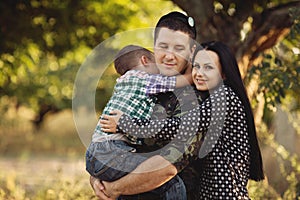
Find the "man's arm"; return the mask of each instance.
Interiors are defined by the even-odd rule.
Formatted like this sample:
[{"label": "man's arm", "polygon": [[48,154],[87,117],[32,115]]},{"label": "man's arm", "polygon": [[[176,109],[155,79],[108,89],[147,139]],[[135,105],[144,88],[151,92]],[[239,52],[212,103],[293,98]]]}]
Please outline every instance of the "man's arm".
[{"label": "man's arm", "polygon": [[176,167],[162,157],[160,156],[153,156],[142,163],[133,171],[120,179],[113,182],[103,182],[104,188],[103,192],[108,196],[113,199],[121,195],[130,195],[137,194],[145,192],[150,191],[162,185],[168,181],[176,175],[177,171]]}]

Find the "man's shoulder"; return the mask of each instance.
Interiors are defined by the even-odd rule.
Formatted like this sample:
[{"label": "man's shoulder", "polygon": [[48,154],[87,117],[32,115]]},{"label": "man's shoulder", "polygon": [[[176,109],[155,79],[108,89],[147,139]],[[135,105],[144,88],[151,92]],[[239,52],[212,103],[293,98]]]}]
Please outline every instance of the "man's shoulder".
[{"label": "man's shoulder", "polygon": [[176,116],[180,116],[181,114],[182,113],[192,109],[198,106],[202,101],[201,96],[194,86],[185,86],[187,87],[178,88],[176,89],[172,92],[161,93],[156,95],[157,98],[155,111],[154,113],[158,114],[159,112],[159,116],[165,116],[169,117]]}]

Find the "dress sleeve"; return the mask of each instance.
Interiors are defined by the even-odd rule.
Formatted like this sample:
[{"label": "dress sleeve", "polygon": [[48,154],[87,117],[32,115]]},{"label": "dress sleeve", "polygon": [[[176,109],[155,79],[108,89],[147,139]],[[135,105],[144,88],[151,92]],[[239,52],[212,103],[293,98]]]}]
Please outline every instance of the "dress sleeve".
[{"label": "dress sleeve", "polygon": [[204,157],[210,152],[216,143],[222,131],[226,114],[226,105],[227,107],[225,91],[220,89],[214,93],[200,105],[196,108],[189,111],[180,117],[175,117],[158,120],[140,120],[132,119],[125,115],[120,118],[119,127],[125,132],[135,135],[138,133],[138,137],[162,137],[171,141],[163,149],[161,153],[166,159],[173,163],[180,170],[188,164],[188,160],[192,157]]},{"label": "dress sleeve", "polygon": [[162,93],[170,91],[174,91],[176,84],[176,76],[165,76],[158,74],[151,74],[150,76],[149,74],[146,80],[147,81],[146,88],[146,94],[148,95]]}]

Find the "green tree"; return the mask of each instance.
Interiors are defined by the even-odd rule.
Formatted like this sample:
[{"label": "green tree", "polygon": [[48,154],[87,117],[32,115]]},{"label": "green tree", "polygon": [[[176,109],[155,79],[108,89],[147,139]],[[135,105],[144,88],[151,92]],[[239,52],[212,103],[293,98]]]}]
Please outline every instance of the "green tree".
[{"label": "green tree", "polygon": [[[150,2],[146,0],[132,1],[126,0],[2,0],[0,6],[0,103],[7,99],[16,106],[26,106],[32,108],[36,114],[34,121],[38,126],[46,113],[71,107],[73,84],[77,70],[95,46],[118,32],[138,28],[153,27],[161,15],[172,10],[182,10],[194,17],[198,30],[198,41],[219,40],[231,46],[236,55],[251,98],[256,111],[256,120],[261,127],[259,131],[264,133],[269,131],[264,125],[268,125],[275,105],[287,97],[296,99],[292,109],[299,110],[299,78],[300,32],[299,13],[300,1],[284,0],[230,0],[174,0],[170,1],[154,0]],[[287,182],[291,185],[284,196],[290,196],[296,194],[297,179],[300,173],[297,167],[299,163],[297,156],[287,157],[288,153],[278,144],[274,140],[271,134],[263,134],[260,138],[263,144],[271,146],[281,158],[289,162],[292,170],[283,170]],[[111,77],[100,80],[98,90],[105,94],[98,98],[102,105],[96,109],[101,110],[111,93],[111,87],[116,76],[113,68],[109,68],[106,73]],[[262,191],[257,194],[257,198],[276,198],[280,196],[276,190],[272,190],[270,185],[264,184],[250,187]]]},{"label": "green tree", "polygon": [[[131,28],[150,27],[156,20],[154,16],[160,16],[164,9],[156,10],[156,6],[164,7],[168,10],[174,8],[171,2],[163,2],[155,1],[157,4],[147,4],[146,1],[140,1],[132,2],[128,0],[115,0],[111,1],[101,0],[44,0],[40,1],[36,0],[5,0],[0,2],[0,35],[1,39],[0,44],[0,96],[10,98],[16,107],[24,105],[33,109],[37,113],[34,122],[38,127],[43,120],[46,113],[71,107],[73,85],[76,73],[80,66],[88,55],[99,43],[117,33]],[[111,94],[111,87],[103,91],[107,93],[104,97],[104,103]],[[109,73],[114,74],[111,69]]]}]

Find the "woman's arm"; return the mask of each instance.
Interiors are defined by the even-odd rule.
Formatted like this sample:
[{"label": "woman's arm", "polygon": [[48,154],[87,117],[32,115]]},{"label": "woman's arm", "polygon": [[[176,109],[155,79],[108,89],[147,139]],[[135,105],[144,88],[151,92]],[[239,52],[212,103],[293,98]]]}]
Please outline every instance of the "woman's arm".
[{"label": "woman's arm", "polygon": [[[124,132],[134,135],[141,138],[155,137],[159,139],[165,139],[169,141],[173,144],[175,143],[176,148],[183,153],[185,153],[187,149],[191,149],[195,152],[189,152],[189,155],[197,155],[198,151],[203,142],[199,136],[200,133],[210,136],[203,143],[205,147],[201,149],[201,153],[207,154],[211,149],[220,136],[224,123],[226,112],[227,104],[232,103],[228,100],[226,100],[226,90],[222,87],[221,87],[201,104],[196,108],[191,110],[179,118],[179,117],[168,118],[160,120],[144,120],[132,119],[126,115],[119,115],[115,121],[114,116],[104,116],[109,119],[106,123],[114,122],[114,127],[118,124],[119,128]],[[194,148],[188,148],[192,144]],[[108,129],[104,131],[109,131]]]}]

